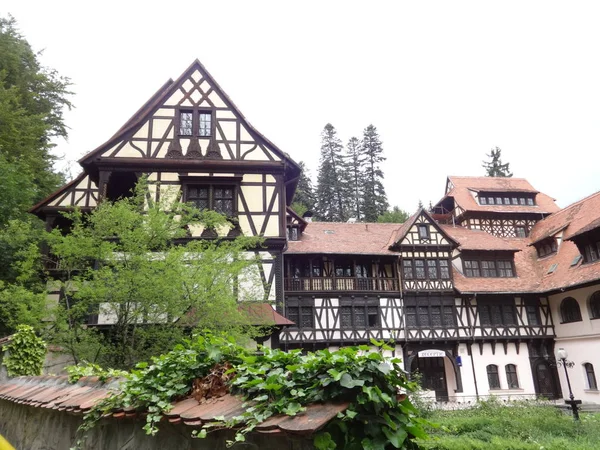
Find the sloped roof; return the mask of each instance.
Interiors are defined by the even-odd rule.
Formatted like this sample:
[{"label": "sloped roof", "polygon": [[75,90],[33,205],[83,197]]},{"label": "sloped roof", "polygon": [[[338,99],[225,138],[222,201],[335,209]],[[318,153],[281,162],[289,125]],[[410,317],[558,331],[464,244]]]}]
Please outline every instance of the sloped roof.
[{"label": "sloped roof", "polygon": [[241,302],[238,306],[239,310],[247,314],[253,325],[268,326],[286,326],[292,325],[296,324],[280,314],[268,303],[256,302]]},{"label": "sloped roof", "polygon": [[444,232],[459,244],[459,250],[470,250],[517,251],[521,250],[522,246],[516,239],[508,239],[495,236],[483,231],[470,229],[461,226],[443,225],[439,225]]},{"label": "sloped roof", "polygon": [[[447,180],[447,192],[444,198],[453,197],[456,205],[466,211],[496,212],[525,213],[534,213],[547,214],[555,212],[559,210],[553,199],[547,195],[534,189],[528,181],[522,178],[494,177],[471,177],[449,176]],[[476,201],[471,192],[499,192],[530,193],[535,194],[535,206],[521,205],[481,205]]]},{"label": "sloped roof", "polygon": [[[114,394],[119,388],[120,379],[114,379],[105,384],[99,381],[97,377],[83,377],[75,384],[69,384],[67,376],[42,376],[38,377],[20,377],[10,379],[0,385],[0,399],[40,408],[52,409],[73,414],[82,414],[88,411],[99,401]],[[222,397],[210,399],[201,404],[192,397],[173,403],[173,407],[165,416],[170,423],[182,423],[187,425],[196,426],[215,421],[219,417],[223,416],[228,420],[243,413],[246,408],[241,397],[227,394]],[[295,416],[280,415],[272,417],[256,426],[256,432],[285,432],[295,434],[311,434],[323,427],[339,413],[347,409],[348,403],[309,404],[305,411]],[[144,415],[144,411],[139,411],[127,410],[115,410],[107,416],[115,419],[130,418]]]},{"label": "sloped roof", "polygon": [[415,223],[417,219],[420,215],[424,215],[426,217],[430,224],[434,226],[441,233],[453,244],[458,245],[458,242],[445,232],[444,231],[437,222],[428,211],[423,208],[419,208],[417,212],[414,214],[405,222],[402,225],[395,234],[393,238],[393,246],[400,245],[401,241],[404,239],[411,228]]},{"label": "sloped roof", "polygon": [[393,244],[397,231],[401,228],[401,224],[389,223],[346,223],[324,222],[310,222],[306,227],[298,241],[288,241],[288,247],[285,254],[353,254],[376,255],[393,255],[397,253],[389,250],[389,246]]}]

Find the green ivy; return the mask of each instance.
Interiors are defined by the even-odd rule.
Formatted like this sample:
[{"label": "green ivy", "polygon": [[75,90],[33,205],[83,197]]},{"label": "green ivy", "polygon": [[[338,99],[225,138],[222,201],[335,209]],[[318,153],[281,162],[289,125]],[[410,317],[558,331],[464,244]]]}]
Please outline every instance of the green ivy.
[{"label": "green ivy", "polygon": [[333,352],[326,350],[304,354],[299,350],[287,352],[263,348],[260,354],[252,354],[235,343],[232,338],[211,335],[199,336],[175,347],[173,351],[152,359],[151,364],[141,363],[125,378],[118,393],[103,400],[87,413],[79,430],[78,448],[82,443],[85,432],[95,425],[105,414],[116,408],[131,408],[147,411],[145,431],[152,436],[158,432],[158,425],[164,413],[172,408],[172,402],[190,394],[193,379],[205,377],[215,365],[227,362],[233,367],[229,372],[235,375],[230,384],[231,393],[243,395],[245,401],[252,404],[242,415],[225,422],[221,420],[203,427],[192,434],[200,439],[216,428],[231,427],[237,429],[235,439],[229,445],[246,440],[245,436],[259,424],[273,415],[282,414],[293,416],[303,411],[308,404],[323,402],[350,402],[349,408],[329,423],[325,429],[314,437],[314,446],[320,450],[345,449],[363,449],[377,450],[418,448],[414,438],[427,438],[423,426],[426,422],[417,416],[417,411],[405,395],[398,395],[401,391],[410,393],[416,386],[408,381],[398,359],[388,359],[383,356],[383,350],[392,350],[382,342],[371,341],[378,351],[373,351],[369,346],[349,347]]},{"label": "green ivy", "polygon": [[68,381],[73,384],[83,377],[89,377],[93,376],[98,377],[99,381],[104,382],[112,378],[127,377],[130,373],[122,370],[112,369],[107,370],[98,365],[85,361],[77,365],[72,365],[65,368],[69,376]]},{"label": "green ivy", "polygon": [[26,325],[19,325],[16,332],[13,334],[9,343],[3,346],[3,351],[7,351],[8,355],[4,359],[3,363],[7,368],[8,375],[11,377],[22,376],[36,376],[41,375],[46,352],[46,345],[44,341],[36,335],[33,327]]}]

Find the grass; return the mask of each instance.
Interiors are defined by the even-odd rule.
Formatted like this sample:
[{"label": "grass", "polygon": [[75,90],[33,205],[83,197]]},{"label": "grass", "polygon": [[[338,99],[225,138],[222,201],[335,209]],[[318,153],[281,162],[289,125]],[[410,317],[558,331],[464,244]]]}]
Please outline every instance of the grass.
[{"label": "grass", "polygon": [[600,414],[582,413],[580,422],[575,422],[571,417],[551,406],[530,404],[526,402],[518,402],[506,407],[496,401],[485,401],[470,409],[449,411],[430,411],[428,420],[439,425],[428,430],[432,439],[419,442],[423,449],[434,450],[582,450],[600,449]]}]

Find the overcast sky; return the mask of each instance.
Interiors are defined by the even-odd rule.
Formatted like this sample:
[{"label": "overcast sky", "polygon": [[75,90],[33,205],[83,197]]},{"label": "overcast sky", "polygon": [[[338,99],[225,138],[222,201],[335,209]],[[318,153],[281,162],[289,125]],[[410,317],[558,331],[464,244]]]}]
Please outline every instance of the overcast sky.
[{"label": "overcast sky", "polygon": [[507,1],[327,2],[248,1],[138,2],[126,0],[114,2],[2,0],[0,16],[14,15],[22,32],[35,50],[45,49],[41,61],[72,80],[76,108],[65,116],[70,130],[69,142],[60,141],[56,151],[72,162],[104,142],[169,78],[175,79],[198,57],[253,125],[297,161],[305,161],[316,179],[321,129],[331,121],[344,143],[372,123],[379,129],[387,158],[384,182],[390,203],[413,213],[419,200],[437,202],[443,195],[446,175],[483,175],[482,160],[497,145],[516,176],[527,178],[537,190],[546,192],[564,206],[600,189],[600,2]]}]

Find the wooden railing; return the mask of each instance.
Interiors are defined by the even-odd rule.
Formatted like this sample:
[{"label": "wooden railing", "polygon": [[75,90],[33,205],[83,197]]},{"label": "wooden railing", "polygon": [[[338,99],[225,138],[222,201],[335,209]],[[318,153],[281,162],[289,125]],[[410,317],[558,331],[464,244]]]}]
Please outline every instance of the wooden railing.
[{"label": "wooden railing", "polygon": [[346,277],[315,277],[311,278],[308,277],[304,278],[286,278],[284,285],[285,291],[399,291],[399,286],[398,280],[394,278],[368,278]]}]

